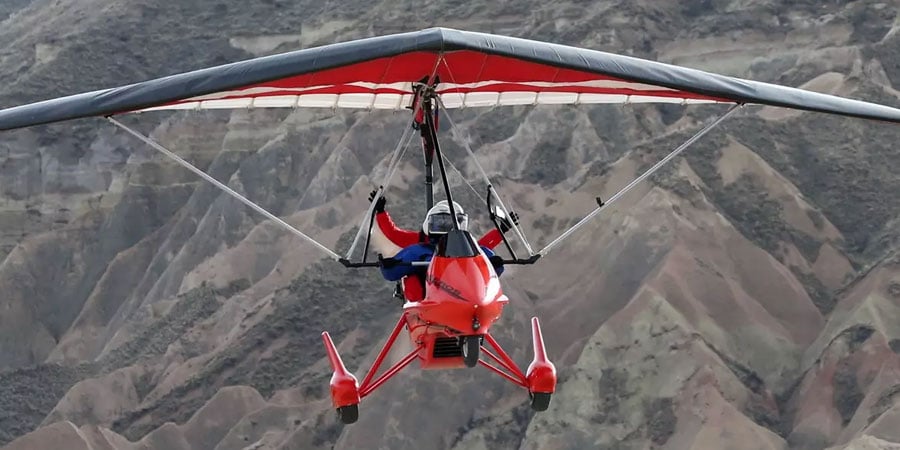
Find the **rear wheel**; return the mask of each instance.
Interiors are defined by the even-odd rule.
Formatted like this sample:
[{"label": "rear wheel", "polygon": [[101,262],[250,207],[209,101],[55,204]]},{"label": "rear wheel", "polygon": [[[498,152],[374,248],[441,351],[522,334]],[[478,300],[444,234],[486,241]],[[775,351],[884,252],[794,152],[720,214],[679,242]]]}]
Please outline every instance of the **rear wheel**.
[{"label": "rear wheel", "polygon": [[462,346],[462,353],[465,365],[471,369],[477,365],[480,355],[480,348],[481,342],[480,336],[466,336]]},{"label": "rear wheel", "polygon": [[355,423],[358,419],[359,414],[358,411],[358,403],[353,405],[345,406],[337,408],[337,413],[342,423],[346,424],[350,424]]},{"label": "rear wheel", "polygon": [[535,411],[545,411],[548,409],[551,397],[551,393],[533,393],[529,392],[530,400],[530,404],[531,408]]}]

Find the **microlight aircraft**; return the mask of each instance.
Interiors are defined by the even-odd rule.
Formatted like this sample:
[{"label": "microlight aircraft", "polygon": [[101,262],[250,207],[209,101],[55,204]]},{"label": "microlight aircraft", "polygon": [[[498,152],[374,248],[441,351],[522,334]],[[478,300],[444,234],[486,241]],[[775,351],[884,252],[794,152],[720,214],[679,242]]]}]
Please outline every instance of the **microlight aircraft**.
[{"label": "microlight aircraft", "polygon": [[[502,264],[533,264],[610,205],[744,105],[756,104],[841,115],[900,124],[900,109],[788,87],[718,75],[707,72],[598,51],[524,39],[434,27],[422,31],[375,37],[247,60],[104,90],[88,92],[0,110],[0,131],[81,118],[100,117],[108,120],[318,249],[329,258],[349,268],[379,267],[380,261],[367,261],[375,201],[364,216],[350,250],[343,256],[336,253],[144,135],[117,120],[123,114],[152,111],[265,108],[342,108],[412,110],[412,126],[406,129],[392,155],[386,180],[375,192],[380,198],[399,162],[401,152],[416,131],[422,136],[427,207],[433,206],[433,161],[437,161],[446,198],[453,199],[435,125],[440,117],[450,121],[448,109],[468,107],[502,107],[512,105],[662,103],[727,105],[727,111],[607,200],[542,249],[534,251],[515,222],[511,230],[529,255],[519,258],[503,235],[510,256]],[[327,332],[321,334],[333,372],[330,385],[333,404],[344,423],[356,422],[360,401],[416,360],[423,369],[446,369],[481,365],[528,391],[533,410],[545,410],[556,387],[556,369],[546,355],[538,319],[531,318],[534,361],[523,371],[489,333],[509,300],[502,291],[493,262],[487,259],[466,230],[455,228],[439,242],[433,259],[427,265],[425,300],[405,303],[397,323],[361,384],[346,368]],[[376,377],[390,349],[405,329],[414,350]],[[485,196],[492,219],[511,216],[482,168],[478,165],[486,184]],[[360,261],[350,261],[367,228],[366,244]],[[475,152],[463,141],[471,158]]]}]

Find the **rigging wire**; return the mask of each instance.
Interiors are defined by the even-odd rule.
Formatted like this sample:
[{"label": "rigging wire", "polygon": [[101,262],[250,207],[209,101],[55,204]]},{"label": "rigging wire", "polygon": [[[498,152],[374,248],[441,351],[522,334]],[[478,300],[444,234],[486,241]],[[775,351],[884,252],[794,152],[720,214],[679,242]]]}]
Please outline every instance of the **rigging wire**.
[{"label": "rigging wire", "polygon": [[[449,158],[442,154],[444,161],[450,165],[450,166],[455,172],[463,181],[476,196],[477,198],[482,199],[482,196],[468,180],[464,174],[455,166]],[[485,203],[487,201],[479,200]]]},{"label": "rigging wire", "polygon": [[540,255],[544,255],[554,247],[600,213],[604,209],[618,200],[644,180],[657,171],[667,163],[739,109],[743,104],[735,104],[728,111],[711,123],[707,125],[685,142],[651,167],[620,190],[602,205],[598,207],[547,245],[536,254]]},{"label": "rigging wire", "polygon": [[408,148],[413,135],[411,126],[406,128],[393,152],[389,163],[387,172],[381,183],[377,189],[375,197],[371,200],[370,204],[362,218],[356,235],[345,257],[346,259],[350,259],[361,238],[363,231],[367,229],[366,225],[366,221],[371,219],[376,204],[378,200],[386,191],[400,163]]},{"label": "rigging wire", "polygon": [[311,243],[318,249],[336,261],[341,260],[340,256],[314,239],[305,234],[283,220],[214,178],[202,170],[180,157],[152,139],[118,121],[112,117],[106,117],[110,122],[162,153],[179,164],[212,184],[227,194],[238,200],[277,224],[291,233]]},{"label": "rigging wire", "polygon": [[[498,203],[503,212],[508,216],[510,216],[509,210],[503,201],[496,187],[494,186],[486,172],[476,157],[471,147],[467,138],[464,138],[443,103],[440,97],[436,96],[439,107],[442,110],[450,125],[452,135],[456,140],[461,142],[478,169],[489,189],[492,189],[492,194]],[[531,256],[535,253],[520,227],[513,221],[511,221],[512,228],[515,232]]]},{"label": "rigging wire", "polygon": [[[366,219],[370,221],[369,233],[371,230],[371,225],[374,220],[374,208],[377,202],[385,192],[396,170],[399,166],[399,162],[406,151],[413,134],[414,127],[411,126],[406,128],[394,151],[387,175],[376,190],[376,194],[371,200],[366,212],[361,221],[356,235],[345,258],[349,260],[359,241],[365,228]],[[438,68],[442,59],[442,55],[436,59],[434,68],[427,81],[427,85],[432,85],[437,75]],[[413,112],[412,116],[416,117],[418,113],[422,108],[422,100],[420,97],[411,108]],[[402,148],[402,153],[398,154]]]}]

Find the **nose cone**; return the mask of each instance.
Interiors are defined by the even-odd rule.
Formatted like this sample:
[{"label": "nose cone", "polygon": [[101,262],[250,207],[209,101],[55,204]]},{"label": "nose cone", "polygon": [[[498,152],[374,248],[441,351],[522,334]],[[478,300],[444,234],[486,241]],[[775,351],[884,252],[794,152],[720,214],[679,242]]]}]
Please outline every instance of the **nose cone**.
[{"label": "nose cone", "polygon": [[508,300],[502,293],[499,281],[495,274],[487,279],[480,296],[475,303],[474,312],[479,329],[486,330],[500,317],[503,307]]},{"label": "nose cone", "polygon": [[426,281],[428,293],[427,303],[436,306],[431,312],[428,319],[448,326],[454,329],[471,333],[484,333],[499,317],[506,300],[502,293],[499,280],[492,269],[488,260],[484,255],[480,254],[472,257],[458,258],[449,258],[435,257],[432,261]]},{"label": "nose cone", "polygon": [[498,300],[502,295],[499,279],[495,276],[492,277],[488,278],[479,297],[476,301],[479,306],[486,306]]},{"label": "nose cone", "polygon": [[484,256],[480,255],[475,257],[458,260],[459,264],[454,267],[456,273],[447,278],[457,281],[453,285],[459,292],[461,298],[475,306],[484,307],[498,300],[502,295],[501,286],[497,276]]}]

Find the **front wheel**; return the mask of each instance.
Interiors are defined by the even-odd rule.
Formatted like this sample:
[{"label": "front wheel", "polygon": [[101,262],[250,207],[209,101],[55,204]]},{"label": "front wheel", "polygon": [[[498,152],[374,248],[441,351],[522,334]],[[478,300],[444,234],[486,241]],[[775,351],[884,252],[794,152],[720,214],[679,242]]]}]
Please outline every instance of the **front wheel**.
[{"label": "front wheel", "polygon": [[353,405],[345,406],[337,408],[337,413],[342,423],[347,424],[351,424],[355,423],[358,419],[359,414],[358,411],[358,403]]},{"label": "front wheel", "polygon": [[462,353],[465,365],[470,368],[475,367],[479,361],[481,341],[480,336],[469,336],[464,338],[464,341],[462,347]]}]

